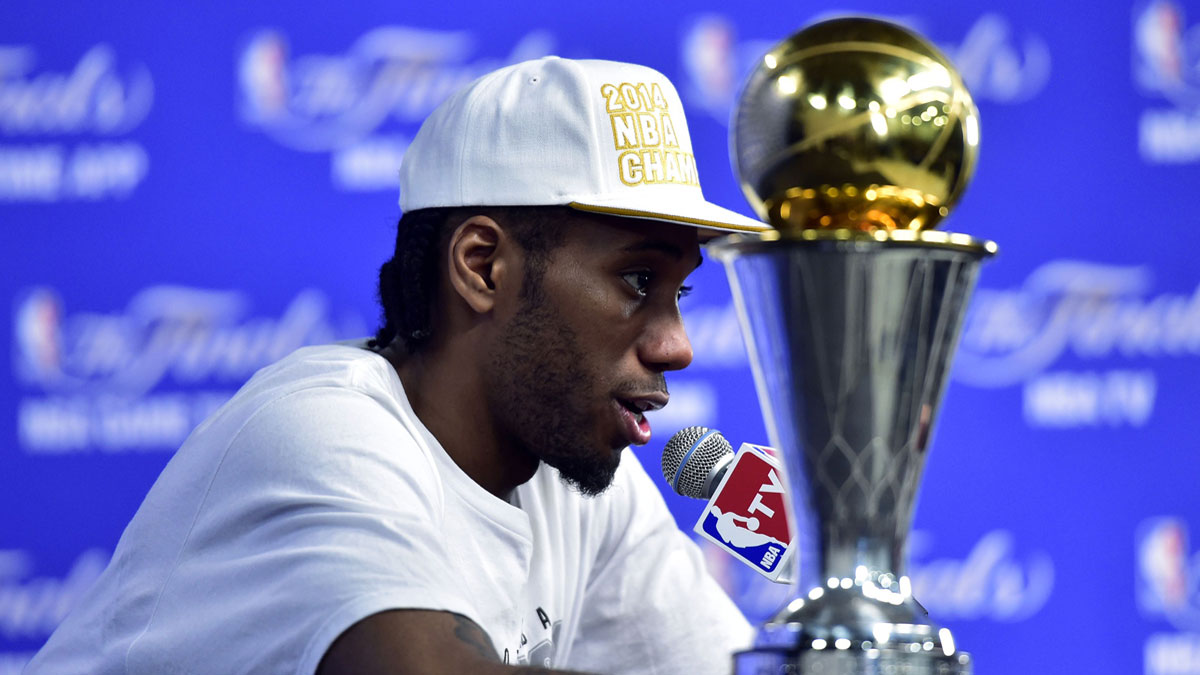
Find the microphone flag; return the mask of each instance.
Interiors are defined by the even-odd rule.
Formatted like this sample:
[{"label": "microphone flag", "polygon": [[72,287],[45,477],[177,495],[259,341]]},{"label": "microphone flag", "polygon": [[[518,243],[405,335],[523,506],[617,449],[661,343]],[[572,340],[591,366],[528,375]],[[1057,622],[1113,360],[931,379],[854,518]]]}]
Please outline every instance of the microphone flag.
[{"label": "microphone flag", "polygon": [[773,449],[744,443],[707,504],[694,528],[696,532],[772,581],[783,583],[790,581],[792,566],[790,562],[795,550],[781,470]]}]

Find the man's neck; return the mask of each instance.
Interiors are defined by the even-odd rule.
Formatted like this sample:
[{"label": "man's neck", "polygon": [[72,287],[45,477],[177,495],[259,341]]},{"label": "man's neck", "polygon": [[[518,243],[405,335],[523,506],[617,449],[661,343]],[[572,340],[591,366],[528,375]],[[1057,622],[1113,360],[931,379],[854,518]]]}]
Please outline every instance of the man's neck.
[{"label": "man's neck", "polygon": [[406,354],[394,344],[378,352],[392,365],[397,374],[414,412],[451,458],[469,477],[486,490],[501,499],[509,501],[516,487],[532,478],[538,467],[540,460],[520,450],[497,432],[499,426],[492,416],[480,369],[468,369],[447,349],[431,348],[418,354]]}]

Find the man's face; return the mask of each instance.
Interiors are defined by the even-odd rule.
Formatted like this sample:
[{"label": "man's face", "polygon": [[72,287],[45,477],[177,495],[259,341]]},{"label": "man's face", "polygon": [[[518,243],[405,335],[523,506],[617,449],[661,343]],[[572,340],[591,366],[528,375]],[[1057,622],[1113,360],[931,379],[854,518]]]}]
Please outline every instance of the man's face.
[{"label": "man's face", "polygon": [[619,463],[621,450],[631,444],[644,444],[650,439],[650,427],[641,412],[661,407],[668,402],[664,371],[685,368],[693,357],[677,306],[684,280],[701,261],[696,229],[673,224],[581,214],[564,224],[564,242],[549,253],[541,278],[527,268],[517,311],[504,318],[501,338],[489,358],[486,372],[491,407],[506,440],[559,470],[564,479],[585,494],[596,495],[608,487]]}]

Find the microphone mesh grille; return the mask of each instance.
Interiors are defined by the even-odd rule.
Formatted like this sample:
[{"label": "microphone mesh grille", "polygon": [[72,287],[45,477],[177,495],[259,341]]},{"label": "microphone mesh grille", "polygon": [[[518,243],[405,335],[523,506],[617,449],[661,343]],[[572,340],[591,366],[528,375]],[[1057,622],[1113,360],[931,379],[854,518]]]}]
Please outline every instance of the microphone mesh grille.
[{"label": "microphone mesh grille", "polygon": [[704,488],[711,471],[724,456],[732,453],[732,448],[726,439],[717,431],[705,437],[711,431],[706,427],[695,426],[686,428],[675,434],[664,447],[662,458],[662,467],[665,479],[678,494],[694,498],[707,499]]}]

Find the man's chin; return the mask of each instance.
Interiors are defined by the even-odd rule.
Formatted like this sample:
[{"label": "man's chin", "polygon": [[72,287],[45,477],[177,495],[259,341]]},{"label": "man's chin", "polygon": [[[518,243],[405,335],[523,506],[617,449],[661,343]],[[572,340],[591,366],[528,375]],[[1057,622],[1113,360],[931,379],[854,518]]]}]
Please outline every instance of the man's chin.
[{"label": "man's chin", "polygon": [[598,496],[607,490],[612,484],[623,453],[615,450],[608,458],[584,460],[576,457],[545,457],[542,461],[556,469],[562,481],[570,488],[588,497]]}]

